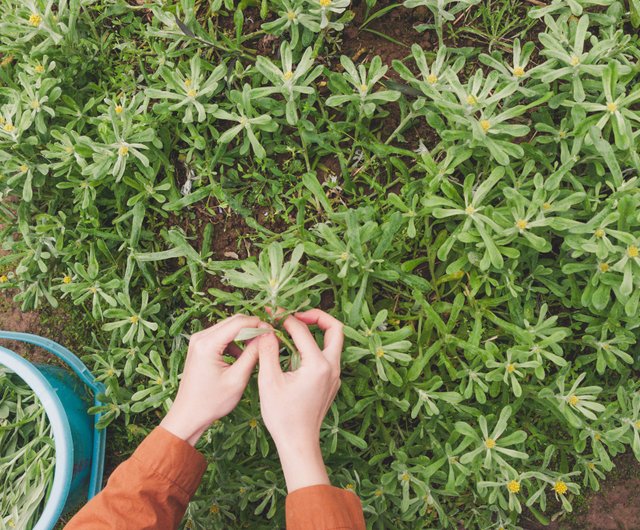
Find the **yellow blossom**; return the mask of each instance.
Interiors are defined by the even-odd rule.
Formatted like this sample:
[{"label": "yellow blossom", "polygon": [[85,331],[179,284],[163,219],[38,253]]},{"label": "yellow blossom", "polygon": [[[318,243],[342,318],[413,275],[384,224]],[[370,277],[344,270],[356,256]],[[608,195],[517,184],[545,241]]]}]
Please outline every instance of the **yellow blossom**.
[{"label": "yellow blossom", "polygon": [[195,98],[197,94],[197,91],[195,89],[191,89],[187,92],[187,96],[191,98]]},{"label": "yellow blossom", "polygon": [[566,138],[567,134],[566,131],[562,130],[561,129],[558,133],[559,138],[562,139]]},{"label": "yellow blossom", "polygon": [[346,490],[355,491],[355,485],[352,483],[348,483],[345,487]]},{"label": "yellow blossom", "polygon": [[125,145],[121,145],[119,148],[118,152],[119,156],[124,157],[128,155],[129,151],[129,147]]},{"label": "yellow blossom", "polygon": [[580,59],[575,55],[574,55],[570,58],[570,62],[571,66],[578,66],[580,63]]},{"label": "yellow blossom", "polygon": [[27,165],[26,164],[22,164],[19,168],[22,173],[26,173],[28,170],[29,169]]},{"label": "yellow blossom", "polygon": [[36,110],[40,108],[40,102],[36,99],[35,99],[31,101],[30,105],[32,109]]},{"label": "yellow blossom", "polygon": [[131,315],[129,319],[130,323],[135,324],[137,324],[139,321],[139,316],[137,315]]},{"label": "yellow blossom", "polygon": [[374,495],[377,497],[379,497],[383,495],[383,491],[381,489],[377,489],[376,491],[375,489]]},{"label": "yellow blossom", "polygon": [[520,489],[520,484],[517,480],[512,480],[507,483],[507,487],[508,491],[515,494],[515,493],[519,493]]},{"label": "yellow blossom", "polygon": [[595,470],[595,466],[596,467],[594,463],[593,462],[589,462],[588,464],[588,468],[591,470]]},{"label": "yellow blossom", "polygon": [[600,272],[604,273],[609,271],[609,267],[610,268],[608,263],[607,263],[604,262],[599,264],[599,268]]},{"label": "yellow blossom", "polygon": [[359,86],[361,92],[367,92],[368,88],[369,87],[365,84],[361,84],[360,87]]},{"label": "yellow blossom", "polygon": [[74,150],[72,146],[65,146],[65,148],[64,149],[67,154],[71,154],[75,151]]},{"label": "yellow blossom", "polygon": [[544,210],[548,210],[551,209],[552,206],[551,205],[549,202],[544,202],[546,203],[543,203],[542,207]]},{"label": "yellow blossom", "polygon": [[122,105],[116,105],[114,111],[115,109],[116,114],[121,114],[123,112],[123,108]]},{"label": "yellow blossom", "polygon": [[516,365],[513,363],[511,363],[507,365],[507,372],[509,373],[513,373],[516,369]]},{"label": "yellow blossom", "polygon": [[607,110],[611,113],[615,113],[617,110],[617,104],[613,102],[611,102],[607,104]]},{"label": "yellow blossom", "polygon": [[466,100],[468,105],[474,105],[477,103],[477,99],[472,95],[468,95]]},{"label": "yellow blossom", "polygon": [[488,449],[493,449],[496,445],[496,441],[492,438],[487,438],[484,443],[485,447]]},{"label": "yellow blossom", "polygon": [[491,124],[489,120],[485,119],[484,119],[480,121],[480,125],[482,129],[485,133],[488,132],[491,127]]},{"label": "yellow blossom", "polygon": [[42,17],[38,14],[34,12],[30,16],[28,20],[29,25],[34,26],[32,27],[37,27],[41,24],[42,20]]},{"label": "yellow blossom", "polygon": [[257,427],[257,420],[254,418],[253,418],[248,422],[251,429],[252,427],[252,429]]},{"label": "yellow blossom", "polygon": [[63,278],[63,283],[68,284],[70,284],[72,282],[72,278],[68,275],[65,275]]},{"label": "yellow blossom", "polygon": [[575,407],[578,403],[579,401],[579,397],[575,395],[572,395],[568,397],[567,401],[569,404],[570,405]]},{"label": "yellow blossom", "polygon": [[524,219],[520,219],[516,222],[516,226],[520,231],[524,230],[528,228],[528,222]]},{"label": "yellow blossom", "polygon": [[287,12],[287,16],[288,20],[295,20],[297,16],[295,12],[290,10],[290,11]]},{"label": "yellow blossom", "polygon": [[438,81],[438,77],[434,74],[429,74],[427,77],[427,82],[432,85],[436,83]]},{"label": "yellow blossom", "polygon": [[599,229],[595,230],[594,235],[596,238],[600,238],[604,237],[605,233],[605,231],[601,228],[597,228]]},{"label": "yellow blossom", "polygon": [[186,78],[188,79],[185,79],[184,84],[186,88],[190,88],[192,83],[192,80],[190,78]]},{"label": "yellow blossom", "polygon": [[8,276],[3,274],[3,275],[0,276],[0,283],[4,283],[8,282]]},{"label": "yellow blossom", "polygon": [[468,215],[472,215],[474,214],[476,210],[475,209],[472,205],[470,205],[465,208],[465,213]]},{"label": "yellow blossom", "polygon": [[348,260],[350,256],[348,252],[345,251],[341,253],[340,258],[342,260]]},{"label": "yellow blossom", "polygon": [[15,126],[10,123],[6,123],[3,128],[3,130],[10,133],[14,131],[15,130]]},{"label": "yellow blossom", "polygon": [[635,420],[634,426],[635,428],[640,430],[640,420],[636,421]]},{"label": "yellow blossom", "polygon": [[597,441],[599,441],[603,438],[602,437],[600,433],[595,433],[594,435],[594,439]]},{"label": "yellow blossom", "polygon": [[332,2],[332,0],[319,0],[319,4],[323,7],[325,7],[325,8],[330,6]]},{"label": "yellow blossom", "polygon": [[293,76],[293,72],[290,70],[286,72],[285,72],[282,77],[283,77],[283,80],[287,81],[291,80]]},{"label": "yellow blossom", "polygon": [[518,77],[522,77],[525,73],[525,69],[519,66],[517,67],[515,67],[513,71],[514,76]]},{"label": "yellow blossom", "polygon": [[45,71],[45,67],[41,64],[39,64],[34,67],[34,71],[37,73],[42,73]]},{"label": "yellow blossom", "polygon": [[384,350],[382,348],[378,348],[375,353],[376,357],[379,358],[383,357],[384,355]]},{"label": "yellow blossom", "polygon": [[401,477],[401,480],[405,482],[411,481],[410,480],[411,476],[410,475],[408,472],[404,472]]},{"label": "yellow blossom", "polygon": [[639,253],[639,250],[637,246],[636,245],[632,245],[628,247],[627,252],[627,253],[630,258],[634,258],[638,257]]},{"label": "yellow blossom", "polygon": [[556,493],[560,495],[564,495],[568,490],[568,488],[565,482],[560,480],[556,481],[553,488]]},{"label": "yellow blossom", "polygon": [[213,514],[218,514],[220,511],[220,509],[218,505],[216,504],[212,504],[210,508],[210,513]]}]

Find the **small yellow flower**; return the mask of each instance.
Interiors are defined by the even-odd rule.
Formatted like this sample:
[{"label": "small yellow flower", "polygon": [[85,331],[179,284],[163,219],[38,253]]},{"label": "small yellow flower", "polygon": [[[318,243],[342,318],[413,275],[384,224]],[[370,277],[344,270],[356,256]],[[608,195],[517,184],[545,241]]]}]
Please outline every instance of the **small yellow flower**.
[{"label": "small yellow flower", "polygon": [[528,222],[524,219],[519,219],[516,223],[516,227],[520,230],[522,231],[527,229],[528,227]]},{"label": "small yellow flower", "polygon": [[4,117],[0,116],[0,125],[4,125],[5,121]]},{"label": "small yellow flower", "polygon": [[352,483],[348,483],[345,487],[346,490],[355,491],[355,485]]},{"label": "small yellow flower", "polygon": [[578,66],[580,63],[580,59],[575,55],[574,55],[570,58],[570,62],[571,66]]},{"label": "small yellow flower", "polygon": [[373,496],[380,497],[383,495],[383,491],[380,489],[376,489]]},{"label": "small yellow flower", "polygon": [[489,120],[485,119],[484,119],[480,121],[480,125],[482,129],[485,133],[488,132],[491,127],[491,124]]},{"label": "small yellow flower", "polygon": [[466,100],[468,105],[475,105],[477,104],[477,100],[473,95],[469,95]]},{"label": "small yellow flower", "polygon": [[191,89],[187,91],[187,96],[191,98],[195,98],[197,94],[197,91],[195,89]]},{"label": "small yellow flower", "polygon": [[594,435],[594,439],[597,441],[601,441],[602,437],[600,433],[595,433]]},{"label": "small yellow flower", "polygon": [[593,462],[589,462],[587,465],[590,470],[595,470],[596,467],[594,463]]},{"label": "small yellow flower", "polygon": [[291,80],[293,76],[293,72],[290,70],[286,72],[285,72],[282,77],[283,77],[283,80],[287,81]]},{"label": "small yellow flower", "polygon": [[567,134],[566,131],[562,130],[561,129],[558,133],[559,138],[562,139],[566,138]]},{"label": "small yellow flower", "polygon": [[26,173],[28,170],[29,169],[27,165],[26,164],[22,164],[19,168],[22,173]]},{"label": "small yellow flower", "polygon": [[0,283],[7,283],[8,281],[8,276],[3,274],[3,275],[0,276]]},{"label": "small yellow flower", "polygon": [[325,7],[325,8],[330,6],[332,2],[332,0],[319,0],[319,4],[323,7]]},{"label": "small yellow flower", "polygon": [[157,386],[158,385],[162,385],[164,382],[163,378],[162,377],[158,377],[155,382]]},{"label": "small yellow flower", "polygon": [[640,430],[640,420],[636,421],[635,420],[634,426],[635,428]]},{"label": "small yellow flower", "polygon": [[270,287],[272,288],[276,287],[277,283],[277,279],[275,278],[270,278],[269,283]]},{"label": "small yellow flower", "polygon": [[568,397],[567,401],[569,404],[570,405],[574,407],[578,404],[579,400],[579,397],[575,395],[572,395]]},{"label": "small yellow flower", "polygon": [[433,85],[438,81],[438,77],[434,74],[429,74],[427,78],[427,82],[432,85]]},{"label": "small yellow flower", "polygon": [[114,111],[115,109],[116,114],[121,114],[123,112],[123,108],[122,105],[116,105]]},{"label": "small yellow flower", "polygon": [[239,493],[242,495],[246,493],[246,491],[247,491],[245,487],[240,487],[239,489]]},{"label": "small yellow flower", "polygon": [[14,131],[15,130],[15,126],[10,123],[6,123],[3,128],[3,130],[10,133]]},{"label": "small yellow flower", "polygon": [[37,73],[44,73],[45,69],[45,67],[41,64],[39,64],[34,67],[34,71]]},{"label": "small yellow flower", "polygon": [[630,258],[634,258],[638,257],[640,252],[639,251],[638,247],[635,245],[630,245],[627,250],[627,254]]},{"label": "small yellow flower", "polygon": [[125,145],[121,145],[119,148],[118,153],[120,157],[124,157],[128,155],[129,151],[129,147]]},{"label": "small yellow flower", "polygon": [[596,231],[595,229],[594,235],[596,238],[600,238],[604,237],[605,233],[604,229],[600,228],[599,227]]},{"label": "small yellow flower", "polygon": [[384,355],[384,350],[382,348],[378,348],[375,353],[376,357],[379,358],[383,357]]},{"label": "small yellow flower", "polygon": [[516,369],[516,365],[513,363],[511,363],[507,365],[507,372],[509,373],[513,373]]},{"label": "small yellow flower", "polygon": [[340,258],[340,259],[345,261],[349,259],[350,256],[348,252],[345,251],[341,253]]},{"label": "small yellow flower", "polygon": [[130,323],[135,324],[137,324],[138,323],[140,319],[138,315],[131,315],[129,319]]},{"label": "small yellow flower", "polygon": [[35,99],[31,101],[30,105],[32,109],[37,110],[40,108],[40,102],[36,99]]},{"label": "small yellow flower", "polygon": [[407,482],[410,481],[411,476],[410,475],[408,472],[404,472],[401,477],[401,479],[403,482]]},{"label": "small yellow flower", "polygon": [[610,344],[608,343],[602,343],[601,346],[602,349],[608,351],[610,348]]},{"label": "small yellow flower", "polygon": [[257,420],[254,418],[252,418],[248,423],[251,429],[258,427],[257,426]]},{"label": "small yellow flower", "polygon": [[616,103],[612,102],[611,102],[607,104],[607,109],[610,113],[614,113],[616,112],[618,108]]},{"label": "small yellow flower", "polygon": [[296,13],[294,11],[290,10],[287,13],[287,18],[292,21],[296,19],[297,17]]},{"label": "small yellow flower", "polygon": [[72,154],[74,152],[74,148],[71,146],[65,146],[65,148],[64,149],[67,154]]},{"label": "small yellow flower", "polygon": [[548,210],[551,209],[552,205],[548,202],[544,202],[546,203],[543,203],[542,207],[544,210]]},{"label": "small yellow flower", "polygon": [[28,20],[29,25],[34,26],[32,27],[37,27],[41,24],[42,20],[42,17],[38,14],[34,12],[30,16]]},{"label": "small yellow flower", "polygon": [[513,73],[515,77],[522,77],[525,73],[525,69],[519,66],[513,69]]},{"label": "small yellow flower", "polygon": [[65,275],[62,280],[64,284],[68,284],[72,283],[72,279],[69,275]]},{"label": "small yellow flower", "polygon": [[564,495],[568,490],[568,488],[565,482],[560,480],[556,481],[553,488],[556,493],[560,495]]},{"label": "small yellow flower", "polygon": [[598,267],[600,271],[601,272],[603,273],[608,272],[610,267],[608,263],[602,262],[604,263],[600,263]]},{"label": "small yellow flower", "polygon": [[464,275],[464,271],[462,270],[460,270],[453,273],[452,276],[455,279],[461,279]]},{"label": "small yellow flower", "polygon": [[472,205],[470,205],[465,208],[465,213],[468,215],[472,215],[474,214],[476,210],[475,209]]},{"label": "small yellow flower", "polygon": [[366,93],[368,90],[368,86],[365,84],[361,84],[359,88],[361,92]]},{"label": "small yellow flower", "polygon": [[88,291],[93,294],[96,294],[98,290],[97,289],[96,287],[92,287],[88,288]]},{"label": "small yellow flower", "polygon": [[492,449],[496,446],[496,442],[495,440],[491,438],[487,438],[484,443],[484,444],[487,449]]},{"label": "small yellow flower", "polygon": [[521,487],[519,482],[515,480],[512,480],[507,483],[507,487],[508,491],[515,494],[515,493],[519,493]]},{"label": "small yellow flower", "polygon": [[220,511],[220,509],[218,505],[216,504],[212,504],[210,508],[210,513],[216,515],[214,514],[218,514]]},{"label": "small yellow flower", "polygon": [[190,78],[186,78],[188,79],[185,79],[184,84],[186,88],[190,88],[192,83],[192,80]]}]

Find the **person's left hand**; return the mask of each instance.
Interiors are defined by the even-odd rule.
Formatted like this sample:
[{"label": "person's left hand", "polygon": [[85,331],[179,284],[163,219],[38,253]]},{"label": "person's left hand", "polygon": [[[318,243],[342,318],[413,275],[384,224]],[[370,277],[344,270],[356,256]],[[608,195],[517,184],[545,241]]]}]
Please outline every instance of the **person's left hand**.
[{"label": "person's left hand", "polygon": [[[167,415],[160,424],[163,428],[194,446],[202,434],[214,421],[227,415],[236,407],[249,380],[258,359],[258,341],[252,338],[243,352],[232,342],[243,328],[257,328],[260,323],[259,318],[242,315],[236,315],[218,323],[212,327],[192,335],[182,378],[175,401]],[[223,360],[224,351],[238,358],[231,366]]]}]

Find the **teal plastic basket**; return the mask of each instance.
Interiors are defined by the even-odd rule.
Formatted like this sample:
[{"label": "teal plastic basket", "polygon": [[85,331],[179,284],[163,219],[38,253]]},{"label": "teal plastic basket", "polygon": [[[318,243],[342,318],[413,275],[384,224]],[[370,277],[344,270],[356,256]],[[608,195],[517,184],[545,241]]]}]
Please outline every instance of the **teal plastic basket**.
[{"label": "teal plastic basket", "polygon": [[68,510],[96,495],[101,490],[104,465],[106,429],[100,430],[96,428],[100,415],[90,415],[87,411],[91,405],[102,405],[97,396],[104,391],[104,386],[96,380],[84,364],[68,349],[51,340],[31,334],[0,331],[0,338],[33,344],[47,350],[65,363],[72,371],[54,366],[33,364],[9,349],[0,346],[0,363],[14,372],[32,388],[42,404],[50,421],[55,445],[56,461],[52,489],[43,512],[34,530],[52,530],[61,516]]}]

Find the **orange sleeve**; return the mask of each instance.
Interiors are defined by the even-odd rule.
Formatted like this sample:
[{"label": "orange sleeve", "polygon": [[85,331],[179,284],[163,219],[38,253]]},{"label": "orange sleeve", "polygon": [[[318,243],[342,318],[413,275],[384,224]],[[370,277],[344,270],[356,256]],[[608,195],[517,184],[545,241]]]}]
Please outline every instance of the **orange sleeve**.
[{"label": "orange sleeve", "polygon": [[199,485],[206,468],[205,458],[189,444],[159,426],[151,432],[129,459],[116,468],[110,477],[105,489],[85,505],[64,528],[68,530],[138,530],[143,528],[147,530],[170,530],[178,528],[189,502]]},{"label": "orange sleeve", "polygon": [[299,489],[288,495],[286,501],[286,524],[287,530],[365,530],[365,521],[360,500],[353,492],[346,490],[326,485],[318,485]]}]

